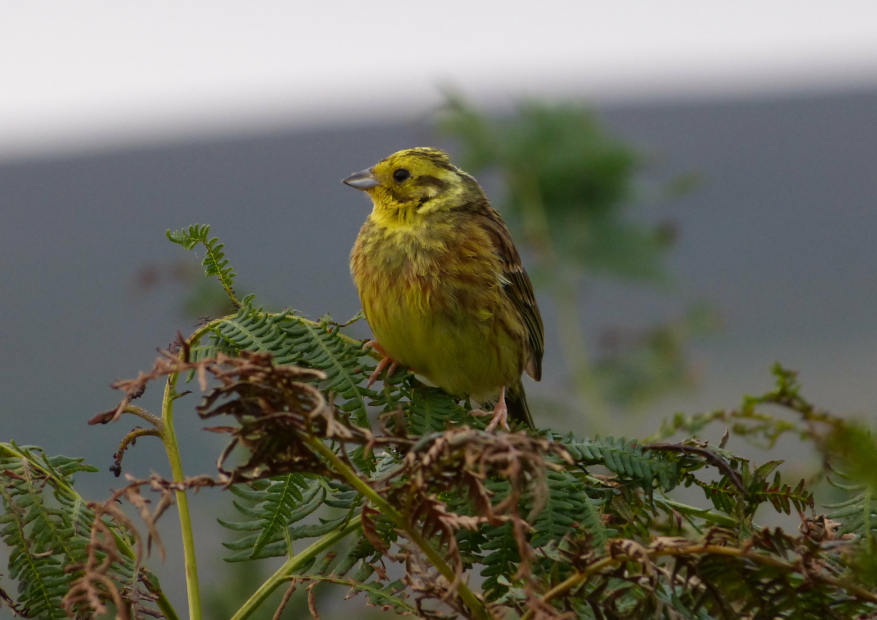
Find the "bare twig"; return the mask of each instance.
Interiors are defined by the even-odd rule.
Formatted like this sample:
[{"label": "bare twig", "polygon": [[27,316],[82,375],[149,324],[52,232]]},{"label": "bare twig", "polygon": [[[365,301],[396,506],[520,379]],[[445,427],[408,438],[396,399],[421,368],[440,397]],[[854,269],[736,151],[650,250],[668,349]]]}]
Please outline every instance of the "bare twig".
[{"label": "bare twig", "polygon": [[146,436],[150,436],[161,437],[161,431],[157,428],[150,428],[146,429],[137,427],[124,437],[117,451],[114,455],[114,464],[110,467],[110,471],[117,477],[120,476],[122,470],[121,467],[124,455],[128,447],[135,445],[138,438]]},{"label": "bare twig", "polygon": [[273,617],[273,620],[280,620],[280,618],[293,593],[295,592],[296,588],[296,580],[292,579],[289,586],[284,595]]},{"label": "bare twig", "polygon": [[0,603],[5,603],[10,609],[15,616],[22,616],[24,615],[22,611],[12,598],[0,587]]},{"label": "bare twig", "polygon": [[312,582],[307,588],[307,596],[308,608],[314,620],[320,620],[316,607],[316,596],[314,587],[317,585],[317,582]]}]

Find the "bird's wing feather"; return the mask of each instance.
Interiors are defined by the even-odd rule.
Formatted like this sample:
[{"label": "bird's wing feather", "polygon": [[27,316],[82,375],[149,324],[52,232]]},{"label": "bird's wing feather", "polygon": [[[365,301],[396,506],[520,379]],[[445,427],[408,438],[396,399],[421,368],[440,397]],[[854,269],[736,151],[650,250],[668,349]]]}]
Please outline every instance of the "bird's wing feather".
[{"label": "bird's wing feather", "polygon": [[521,262],[520,257],[512,241],[510,233],[498,213],[492,207],[487,207],[481,215],[483,229],[486,231],[502,264],[504,283],[502,291],[512,303],[522,320],[526,329],[529,357],[526,367],[527,373],[536,381],[541,380],[542,366],[542,359],[544,351],[544,328],[530,279]]}]

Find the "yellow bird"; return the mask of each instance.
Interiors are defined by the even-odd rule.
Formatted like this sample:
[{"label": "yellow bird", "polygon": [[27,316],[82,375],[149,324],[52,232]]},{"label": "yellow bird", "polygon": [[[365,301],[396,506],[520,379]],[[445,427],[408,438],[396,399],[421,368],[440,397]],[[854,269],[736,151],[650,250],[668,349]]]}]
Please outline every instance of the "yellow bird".
[{"label": "yellow bird", "polygon": [[544,346],[544,329],[532,286],[504,222],[474,178],[453,165],[445,152],[430,148],[414,148],[394,153],[374,166],[342,180],[345,184],[370,194],[374,208],[362,228],[351,254],[351,270],[366,318],[376,339],[370,343],[384,357],[370,379],[370,386],[388,365],[390,375],[400,364],[455,396],[468,396],[481,403],[498,398],[488,430],[500,425],[508,429],[507,416],[534,427],[521,380],[523,371],[539,382]]}]

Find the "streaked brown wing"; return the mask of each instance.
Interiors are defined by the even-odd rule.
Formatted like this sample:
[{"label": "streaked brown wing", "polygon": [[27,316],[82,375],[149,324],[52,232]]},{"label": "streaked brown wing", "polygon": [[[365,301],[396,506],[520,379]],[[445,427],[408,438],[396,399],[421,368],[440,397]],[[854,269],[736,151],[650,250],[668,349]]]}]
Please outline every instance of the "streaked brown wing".
[{"label": "streaked brown wing", "polygon": [[536,382],[541,379],[544,344],[544,329],[541,317],[530,280],[521,262],[520,257],[512,241],[509,231],[499,215],[492,207],[486,205],[478,216],[483,229],[487,232],[496,251],[502,261],[503,275],[506,281],[503,291],[518,312],[526,328],[531,364],[527,363],[527,372]]}]

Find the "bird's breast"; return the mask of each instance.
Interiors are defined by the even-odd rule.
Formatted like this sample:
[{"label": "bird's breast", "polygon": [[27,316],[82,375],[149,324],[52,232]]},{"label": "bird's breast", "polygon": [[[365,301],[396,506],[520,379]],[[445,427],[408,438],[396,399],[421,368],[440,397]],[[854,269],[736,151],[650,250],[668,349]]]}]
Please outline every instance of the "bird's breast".
[{"label": "bird's breast", "polygon": [[465,239],[446,234],[441,242],[384,235],[365,225],[351,255],[351,269],[367,319],[376,339],[392,358],[454,393],[473,393],[477,387],[487,384],[497,388],[504,383],[492,378],[517,373],[520,355],[509,339],[498,337],[504,331],[508,312],[503,303],[497,258],[471,235]]},{"label": "bird's breast", "polygon": [[[351,270],[362,300],[384,314],[399,312],[429,316],[448,314],[460,315],[461,309],[472,320],[499,301],[500,266],[488,243],[476,235],[460,230],[423,230],[384,229],[367,222],[361,232],[351,255]],[[369,308],[364,308],[367,316],[371,314]]]}]

